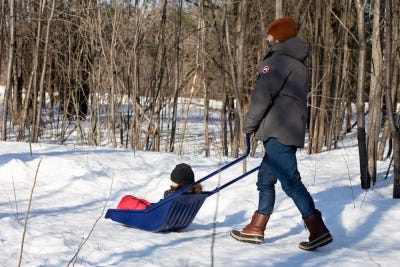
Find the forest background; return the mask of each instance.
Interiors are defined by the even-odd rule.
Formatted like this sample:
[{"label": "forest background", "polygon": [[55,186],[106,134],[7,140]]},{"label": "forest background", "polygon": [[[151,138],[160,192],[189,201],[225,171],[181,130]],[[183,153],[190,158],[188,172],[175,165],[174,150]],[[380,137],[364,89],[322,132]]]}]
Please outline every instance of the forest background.
[{"label": "forest background", "polygon": [[[376,161],[392,157],[394,174],[393,197],[400,198],[400,140],[398,104],[400,100],[399,65],[400,2],[390,0],[341,0],[209,1],[157,0],[113,1],[0,0],[0,83],[5,85],[4,94],[1,98],[1,141],[13,140],[36,143],[41,141],[56,140],[60,145],[68,142],[72,136],[77,136],[80,144],[99,146],[104,145],[144,150],[185,153],[183,142],[195,138],[203,138],[203,151],[206,157],[215,150],[223,156],[237,156],[244,145],[241,127],[255,80],[257,69],[266,49],[265,40],[268,24],[277,17],[292,16],[298,23],[300,36],[310,44],[311,54],[307,62],[311,75],[307,147],[308,153],[317,153],[335,148],[338,141],[356,126],[359,150],[361,188],[368,189],[376,182]],[[204,136],[192,136],[187,126],[188,112],[193,105],[203,105]],[[210,124],[210,112],[219,113],[218,126]],[[178,120],[178,105],[183,105],[183,119]],[[212,101],[220,103],[216,111]],[[350,123],[355,116],[356,123]]]}]

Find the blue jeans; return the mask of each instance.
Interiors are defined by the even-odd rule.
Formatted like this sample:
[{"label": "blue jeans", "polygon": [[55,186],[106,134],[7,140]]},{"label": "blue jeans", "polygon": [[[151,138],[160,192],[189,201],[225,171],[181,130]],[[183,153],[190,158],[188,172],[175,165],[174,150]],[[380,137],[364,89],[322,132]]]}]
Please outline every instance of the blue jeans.
[{"label": "blue jeans", "polygon": [[278,179],[280,181],[282,188],[287,195],[292,198],[294,202],[301,214],[303,219],[318,212],[315,208],[314,202],[310,194],[302,182],[297,166],[297,162],[296,155],[297,147],[293,146],[288,146],[281,143],[275,138],[270,138],[263,143],[266,151],[261,164],[258,174],[257,188],[259,192],[259,199],[258,212],[267,215],[272,214],[275,202],[275,185]]}]

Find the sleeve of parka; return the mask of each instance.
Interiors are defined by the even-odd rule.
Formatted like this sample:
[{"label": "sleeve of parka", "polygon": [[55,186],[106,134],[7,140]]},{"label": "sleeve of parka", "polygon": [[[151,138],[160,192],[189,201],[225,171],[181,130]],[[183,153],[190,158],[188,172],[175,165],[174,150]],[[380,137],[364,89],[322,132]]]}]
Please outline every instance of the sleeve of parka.
[{"label": "sleeve of parka", "polygon": [[256,132],[261,122],[266,115],[273,104],[274,99],[279,93],[284,84],[284,83],[288,76],[288,71],[283,66],[279,66],[279,57],[275,56],[275,60],[271,58],[264,61],[260,68],[254,89],[251,93],[251,97],[248,112],[246,113],[244,121],[243,132],[250,134]]}]

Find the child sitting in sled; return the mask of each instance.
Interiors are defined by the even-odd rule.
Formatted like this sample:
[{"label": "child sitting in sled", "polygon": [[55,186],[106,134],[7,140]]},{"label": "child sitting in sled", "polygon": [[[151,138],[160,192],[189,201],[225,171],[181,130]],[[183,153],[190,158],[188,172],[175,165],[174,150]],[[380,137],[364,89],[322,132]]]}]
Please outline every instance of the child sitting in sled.
[{"label": "child sitting in sled", "polygon": [[[191,166],[185,163],[183,163],[176,165],[176,166],[172,171],[170,175],[171,183],[170,189],[166,190],[164,193],[164,198],[181,189],[188,185],[189,185],[195,182],[194,174],[192,170]],[[201,192],[203,187],[199,184],[197,184],[197,185],[188,190],[188,193],[192,193],[197,194]]]},{"label": "child sitting in sled", "polygon": [[[164,198],[172,194],[188,185],[189,185],[195,182],[194,172],[189,164],[182,163],[175,166],[170,175],[171,183],[170,189],[166,190],[164,193]],[[149,207],[153,203],[151,203],[144,199],[141,199],[131,195],[127,195],[122,198],[117,207],[117,209],[143,210]],[[199,183],[193,187],[186,192],[196,194],[201,193],[202,187]]]}]

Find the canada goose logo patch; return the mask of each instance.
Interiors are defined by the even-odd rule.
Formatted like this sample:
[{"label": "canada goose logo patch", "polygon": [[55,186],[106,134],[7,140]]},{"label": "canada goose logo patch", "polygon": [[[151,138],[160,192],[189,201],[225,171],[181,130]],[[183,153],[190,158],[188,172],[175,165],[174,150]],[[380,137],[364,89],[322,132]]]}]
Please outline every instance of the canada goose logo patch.
[{"label": "canada goose logo patch", "polygon": [[264,73],[264,74],[269,72],[270,68],[267,64],[266,66],[264,66],[263,70],[262,68],[262,73]]}]

